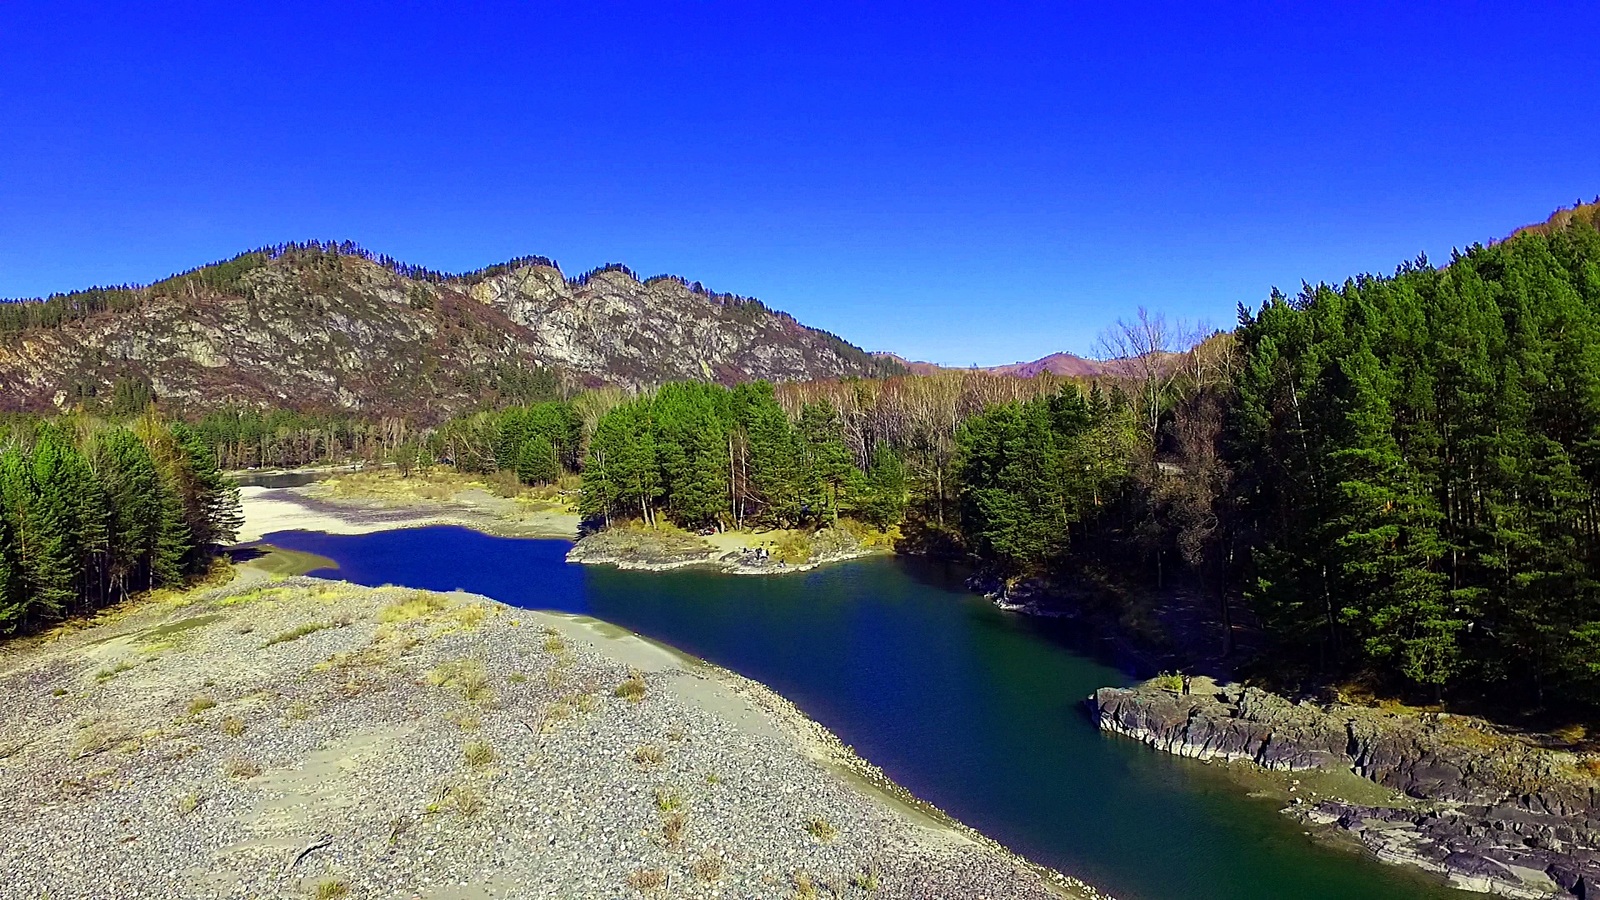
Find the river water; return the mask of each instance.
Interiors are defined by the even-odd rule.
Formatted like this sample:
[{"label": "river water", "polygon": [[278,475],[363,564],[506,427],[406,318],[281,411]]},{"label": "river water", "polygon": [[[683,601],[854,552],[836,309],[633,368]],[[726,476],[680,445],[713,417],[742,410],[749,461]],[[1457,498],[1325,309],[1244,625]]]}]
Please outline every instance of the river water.
[{"label": "river water", "polygon": [[340,569],[315,573],[369,585],[396,584],[436,590],[464,589],[520,606],[592,615],[664,642],[764,683],[788,698],[908,789],[1035,861],[1084,878],[1124,900],[1362,900],[1472,898],[1414,874],[1311,841],[1271,800],[1250,798],[1220,768],[1155,752],[1131,740],[1099,733],[1081,701],[1097,687],[1127,683],[1127,675],[1097,657],[1068,623],[1004,613],[961,587],[958,573],[924,561],[880,557],[784,576],[730,576],[695,570],[642,574],[565,563],[566,541],[495,538],[462,528],[440,526],[349,536],[290,531],[267,536],[266,543],[331,557]]}]

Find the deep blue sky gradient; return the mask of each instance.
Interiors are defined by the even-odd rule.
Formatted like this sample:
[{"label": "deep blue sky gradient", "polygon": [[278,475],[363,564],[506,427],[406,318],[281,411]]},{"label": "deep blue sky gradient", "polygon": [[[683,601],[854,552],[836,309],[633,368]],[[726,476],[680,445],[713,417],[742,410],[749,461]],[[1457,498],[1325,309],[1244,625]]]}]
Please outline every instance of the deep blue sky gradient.
[{"label": "deep blue sky gradient", "polygon": [[1600,4],[1137,4],[870,5],[703,3],[515,5],[317,3],[103,4],[0,3],[0,296],[30,296],[106,282],[147,281],[257,245],[310,237],[347,239],[432,269],[467,270],[525,253],[554,256],[570,274],[613,260],[751,295],[865,346],[958,365],[1012,362],[1063,349],[1085,353],[1105,324],[1141,305],[1228,325],[1236,302],[1258,303],[1272,287],[1391,268],[1423,250],[1436,260],[1600,192],[1600,81],[1593,65]]}]

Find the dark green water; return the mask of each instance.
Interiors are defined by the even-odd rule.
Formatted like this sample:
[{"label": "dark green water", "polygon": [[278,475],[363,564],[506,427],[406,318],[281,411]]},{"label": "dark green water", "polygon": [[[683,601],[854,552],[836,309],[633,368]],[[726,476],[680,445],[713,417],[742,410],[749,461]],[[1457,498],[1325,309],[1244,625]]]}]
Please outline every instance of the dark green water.
[{"label": "dark green water", "polygon": [[273,545],[325,555],[339,562],[338,577],[369,585],[398,584],[438,590],[465,589],[517,605],[593,615],[660,640],[764,683],[787,697],[911,791],[1036,861],[1084,878],[1126,900],[1360,900],[1472,898],[1349,852],[1320,847],[1269,801],[1251,799],[1214,767],[1154,752],[1131,740],[1100,734],[1085,713],[1082,700],[1098,687],[1127,682],[1127,676],[1094,656],[1067,624],[1005,613],[962,589],[953,573],[920,561],[879,558],[781,577],[737,577],[694,571],[632,573],[565,563],[566,541],[497,539],[462,528],[436,527],[349,536],[291,531],[267,536]]}]

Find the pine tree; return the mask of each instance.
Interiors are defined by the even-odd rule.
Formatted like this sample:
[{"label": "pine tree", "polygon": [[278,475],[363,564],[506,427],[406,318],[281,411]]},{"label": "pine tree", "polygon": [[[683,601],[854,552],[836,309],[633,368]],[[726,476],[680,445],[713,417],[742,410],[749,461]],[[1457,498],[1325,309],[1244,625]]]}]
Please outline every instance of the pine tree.
[{"label": "pine tree", "polygon": [[1342,597],[1341,624],[1356,629],[1369,659],[1395,668],[1416,683],[1443,687],[1457,671],[1459,652],[1457,639],[1466,622],[1451,613],[1445,597],[1445,577],[1438,571],[1443,548],[1436,526],[1443,520],[1431,498],[1417,488],[1417,479],[1401,456],[1392,433],[1393,415],[1386,398],[1395,390],[1370,349],[1364,344],[1344,360],[1346,441],[1330,456],[1340,498],[1327,523],[1327,541],[1336,570],[1337,596]]},{"label": "pine tree", "polygon": [[25,530],[32,539],[32,546],[24,561],[27,582],[30,589],[27,618],[32,624],[57,619],[73,608],[79,597],[79,578],[83,553],[79,538],[77,516],[78,504],[72,477],[73,473],[60,438],[52,429],[42,430],[31,454],[28,476],[34,491],[32,501],[23,510]]},{"label": "pine tree", "polygon": [[121,427],[108,429],[98,436],[93,460],[105,489],[110,508],[109,535],[109,573],[119,592],[125,594],[132,589],[147,589],[152,586],[151,560],[155,556],[161,531],[162,513],[162,490],[161,479],[147,448],[130,430]]},{"label": "pine tree", "polygon": [[886,445],[880,444],[874,451],[871,465],[866,475],[864,497],[858,508],[867,521],[881,529],[885,529],[901,520],[904,516],[907,503],[907,485],[905,463]]},{"label": "pine tree", "polygon": [[186,519],[180,487],[171,479],[163,477],[160,492],[159,521],[157,526],[155,547],[150,557],[149,568],[153,586],[174,585],[182,582],[186,574],[186,563],[191,555],[193,544]]},{"label": "pine tree", "polygon": [[7,510],[4,491],[0,491],[0,634],[13,634],[23,620],[25,609],[21,575],[15,554],[16,546],[12,531],[11,520]]},{"label": "pine tree", "polygon": [[547,437],[534,435],[522,443],[517,462],[516,472],[520,481],[530,485],[551,483],[561,477],[555,448]]},{"label": "pine tree", "polygon": [[748,448],[747,496],[752,508],[749,518],[770,525],[795,525],[801,520],[803,476],[800,450],[793,427],[773,396],[770,384],[758,383],[750,386],[741,386],[739,418]]},{"label": "pine tree", "polygon": [[211,451],[191,428],[176,423],[170,429],[173,451],[173,481],[184,510],[184,520],[189,536],[190,546],[184,562],[184,571],[189,574],[198,574],[204,570],[214,549],[232,542],[243,522],[238,486],[222,474]]},{"label": "pine tree", "polygon": [[805,483],[802,489],[812,517],[837,523],[841,506],[851,503],[851,491],[857,487],[859,472],[844,440],[836,410],[828,403],[808,403],[803,406],[797,429],[802,450]]},{"label": "pine tree", "polygon": [[590,447],[590,465],[585,472],[584,500],[581,508],[586,516],[610,519],[613,514],[627,514],[636,509],[645,525],[655,525],[655,505],[662,491],[652,423],[646,401],[637,400],[617,406],[603,416],[597,425]]}]

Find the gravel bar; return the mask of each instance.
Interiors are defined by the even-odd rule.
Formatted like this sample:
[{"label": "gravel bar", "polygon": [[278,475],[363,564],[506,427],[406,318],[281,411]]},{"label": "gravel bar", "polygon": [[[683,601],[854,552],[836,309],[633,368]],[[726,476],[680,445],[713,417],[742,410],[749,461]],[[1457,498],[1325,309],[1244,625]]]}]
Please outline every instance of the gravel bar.
[{"label": "gravel bar", "polygon": [[1104,896],[1074,879],[1028,863],[904,792],[787,702],[760,685],[597,620],[515,609],[480,596],[292,578],[247,580],[124,606],[84,626],[0,647],[0,866],[7,896],[33,900],[215,898],[815,898],[1024,898]]}]

